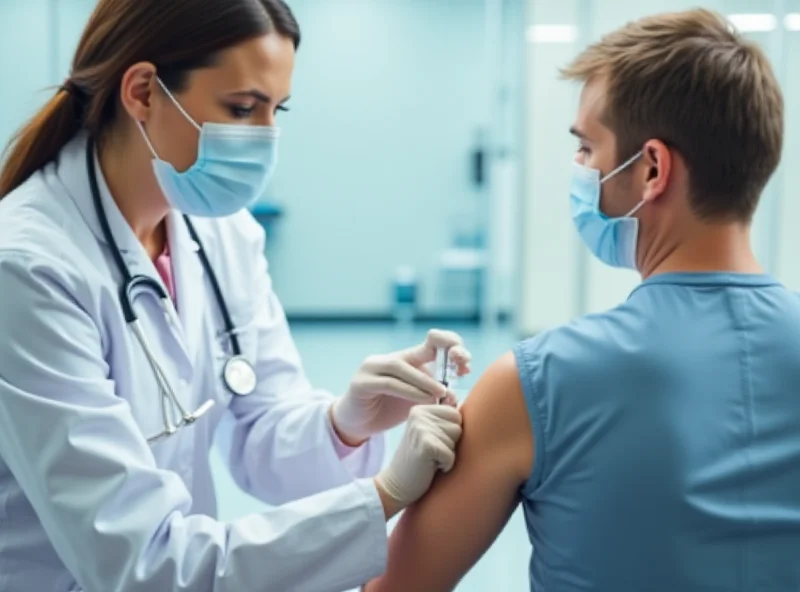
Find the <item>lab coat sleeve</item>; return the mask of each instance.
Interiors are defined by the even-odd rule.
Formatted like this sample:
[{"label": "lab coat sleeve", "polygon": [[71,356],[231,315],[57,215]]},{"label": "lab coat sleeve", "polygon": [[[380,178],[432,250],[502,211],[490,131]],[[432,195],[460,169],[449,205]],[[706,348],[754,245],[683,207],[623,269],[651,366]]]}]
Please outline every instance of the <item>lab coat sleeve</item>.
[{"label": "lab coat sleeve", "polygon": [[29,500],[58,555],[84,592],[148,592],[336,591],[360,585],[385,569],[385,524],[380,500],[372,482],[362,481],[228,524],[190,513],[192,499],[177,474],[159,469],[124,399],[117,396],[104,359],[104,337],[89,311],[89,289],[77,275],[64,272],[64,263],[32,262],[28,256],[0,253],[0,454]]},{"label": "lab coat sleeve", "polygon": [[282,307],[272,287],[264,251],[264,230],[259,227],[252,234],[251,245],[256,257],[253,322],[256,342],[255,366],[259,384],[255,393],[246,397],[234,397],[229,406],[235,421],[228,458],[231,474],[239,486],[252,495],[270,504],[279,504],[349,483],[355,478],[375,475],[381,468],[384,452],[384,437],[380,435],[348,454],[341,454],[342,447],[335,445],[337,438],[332,428],[329,411],[334,398],[330,393],[312,387],[306,377]]}]

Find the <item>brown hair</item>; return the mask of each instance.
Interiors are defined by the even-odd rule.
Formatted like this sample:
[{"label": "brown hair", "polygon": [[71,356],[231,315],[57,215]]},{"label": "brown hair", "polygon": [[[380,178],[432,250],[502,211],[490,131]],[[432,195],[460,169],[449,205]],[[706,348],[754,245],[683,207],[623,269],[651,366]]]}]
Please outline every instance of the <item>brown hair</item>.
[{"label": "brown hair", "polygon": [[35,172],[55,159],[64,146],[83,128],[96,136],[113,121],[117,110],[119,86],[126,70],[139,61],[150,61],[158,68],[159,76],[167,87],[177,92],[182,89],[191,70],[212,65],[218,52],[249,39],[273,32],[292,39],[296,49],[300,43],[299,26],[289,7],[280,0],[100,0],[83,33],[73,60],[70,78],[56,94],[16,135],[9,144],[0,176],[0,199],[23,183]]},{"label": "brown hair", "polygon": [[713,12],[698,9],[648,17],[631,23],[607,35],[581,53],[562,73],[565,78],[586,82],[597,78],[607,83],[607,101],[604,121],[617,137],[619,162],[634,155],[648,139],[659,139],[683,156],[689,170],[691,207],[699,218],[714,221],[750,221],[763,189],[779,164],[783,141],[784,111],[782,94],[767,57],[757,45],[741,38],[723,17]]}]

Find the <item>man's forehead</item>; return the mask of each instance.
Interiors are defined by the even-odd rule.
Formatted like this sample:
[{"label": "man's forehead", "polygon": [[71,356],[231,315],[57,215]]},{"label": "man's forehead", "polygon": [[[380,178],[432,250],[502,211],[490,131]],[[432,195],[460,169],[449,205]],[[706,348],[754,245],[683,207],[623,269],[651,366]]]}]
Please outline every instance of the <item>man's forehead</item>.
[{"label": "man's forehead", "polygon": [[579,118],[585,119],[585,122],[599,122],[603,115],[606,103],[606,81],[598,78],[587,81],[582,90],[580,99]]},{"label": "man's forehead", "polygon": [[579,107],[573,128],[581,132],[585,137],[597,139],[597,136],[605,132],[604,118],[607,98],[606,89],[606,82],[602,79],[593,79],[586,82],[581,92]]}]

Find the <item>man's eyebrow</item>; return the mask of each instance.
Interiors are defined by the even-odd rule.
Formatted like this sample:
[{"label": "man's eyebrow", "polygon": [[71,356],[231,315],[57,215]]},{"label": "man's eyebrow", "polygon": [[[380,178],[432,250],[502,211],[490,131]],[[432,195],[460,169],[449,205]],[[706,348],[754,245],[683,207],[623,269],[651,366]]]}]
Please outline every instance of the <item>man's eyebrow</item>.
[{"label": "man's eyebrow", "polygon": [[580,139],[588,139],[585,133],[583,132],[573,125],[573,126],[570,127],[569,132]]}]

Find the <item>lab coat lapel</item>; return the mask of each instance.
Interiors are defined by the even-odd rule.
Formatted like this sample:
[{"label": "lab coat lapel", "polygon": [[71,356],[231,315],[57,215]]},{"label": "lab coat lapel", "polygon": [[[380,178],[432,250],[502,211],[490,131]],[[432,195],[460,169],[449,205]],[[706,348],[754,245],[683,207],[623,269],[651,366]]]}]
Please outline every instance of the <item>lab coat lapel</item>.
[{"label": "lab coat lapel", "polygon": [[196,362],[199,345],[204,340],[203,327],[207,299],[204,278],[204,271],[198,255],[199,246],[190,236],[183,217],[180,213],[173,211],[169,217],[168,224],[170,245],[179,318],[182,326],[185,351],[193,364]]}]

